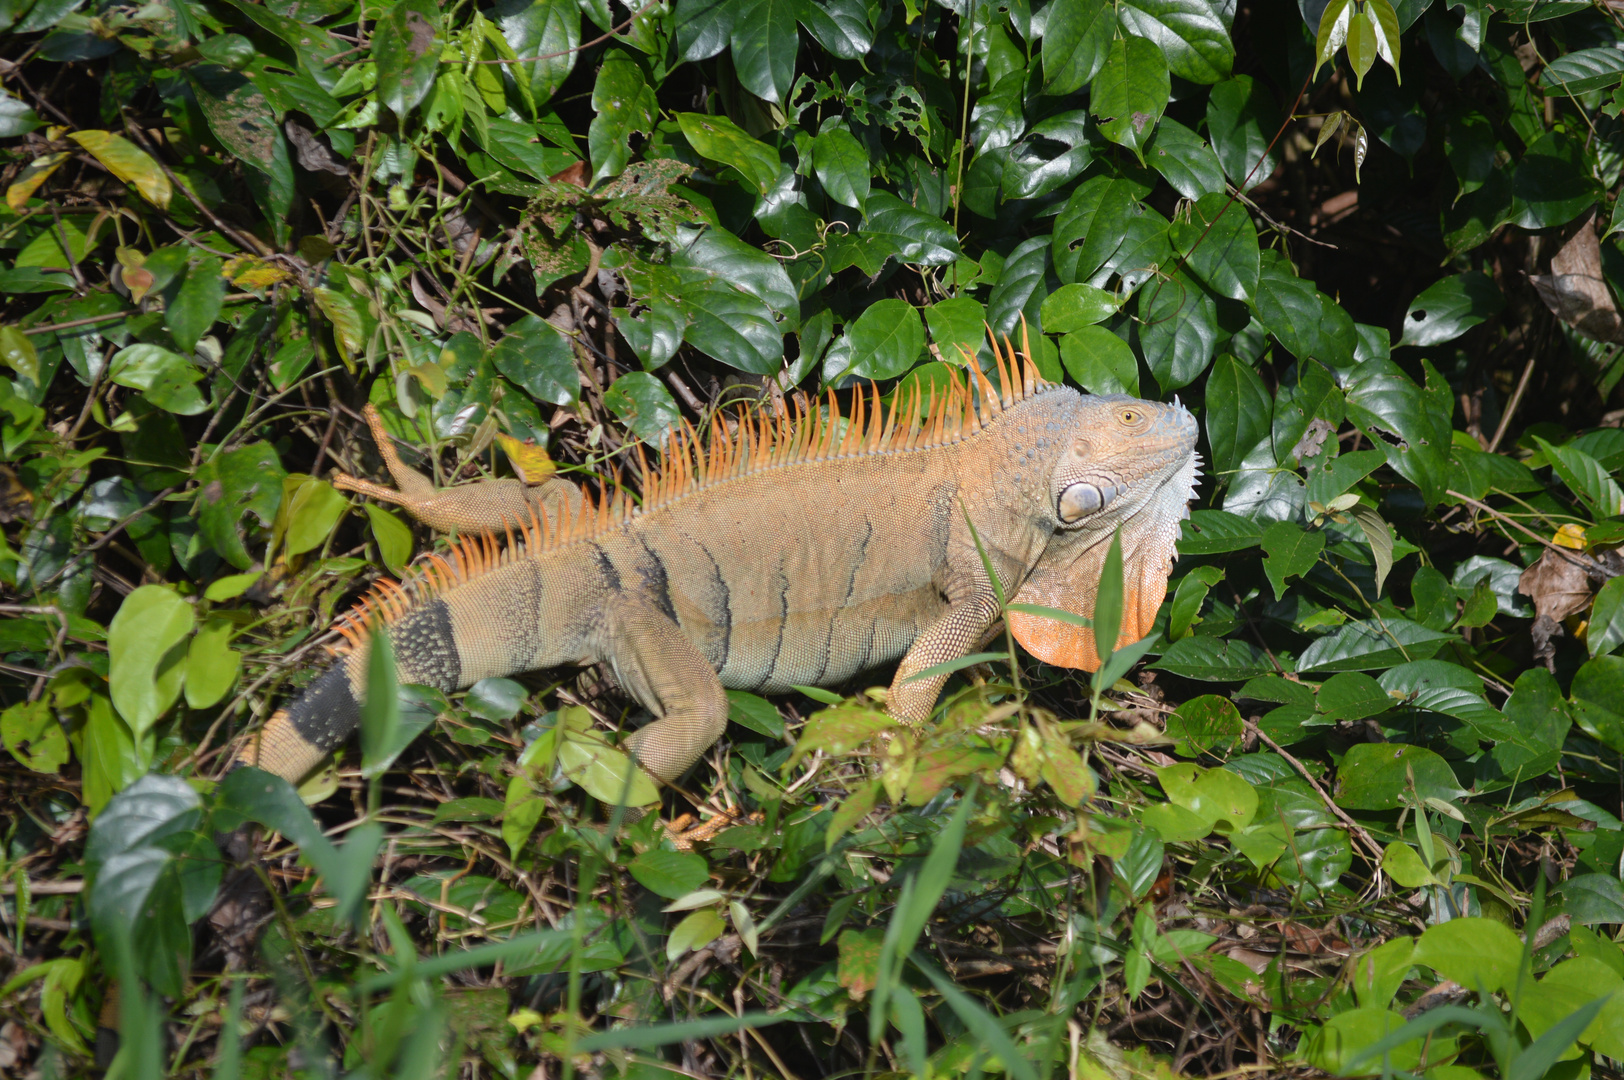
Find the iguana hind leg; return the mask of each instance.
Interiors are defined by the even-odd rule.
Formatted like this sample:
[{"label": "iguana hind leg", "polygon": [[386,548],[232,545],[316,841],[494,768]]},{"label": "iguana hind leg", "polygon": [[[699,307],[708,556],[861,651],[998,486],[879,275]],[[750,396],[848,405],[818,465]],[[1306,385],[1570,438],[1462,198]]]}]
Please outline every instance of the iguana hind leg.
[{"label": "iguana hind leg", "polygon": [[376,408],[370,404],[362,411],[384,463],[396,485],[395,489],[341,472],[333,472],[330,482],[340,491],[351,491],[406,509],[412,516],[439,532],[499,533],[529,521],[532,513],[545,514],[556,521],[562,508],[572,515],[580,511],[583,500],[579,487],[556,476],[536,485],[513,479],[497,479],[437,489],[429,478],[406,465],[400,458]]},{"label": "iguana hind leg", "polygon": [[606,659],[611,663],[617,681],[641,704],[655,714],[656,719],[633,733],[625,744],[645,770],[661,782],[670,783],[687,771],[720,737],[727,724],[728,700],[719,678],[702,653],[668,616],[643,600],[623,595],[608,606]]}]

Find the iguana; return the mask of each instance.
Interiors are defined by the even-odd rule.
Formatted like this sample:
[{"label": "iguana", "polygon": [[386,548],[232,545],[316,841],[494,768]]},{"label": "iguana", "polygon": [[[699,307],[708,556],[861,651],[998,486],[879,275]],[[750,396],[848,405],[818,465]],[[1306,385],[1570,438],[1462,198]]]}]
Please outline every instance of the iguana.
[{"label": "iguana", "polygon": [[[722,735],[729,711],[724,687],[767,693],[841,684],[870,668],[900,660],[886,705],[895,717],[916,724],[927,720],[947,675],[909,676],[973,651],[997,629],[1002,612],[986,567],[990,563],[1007,598],[1089,616],[1112,534],[1121,529],[1126,589],[1119,645],[1145,636],[1164,596],[1177,536],[1198,476],[1197,424],[1186,408],[1115,395],[1091,396],[1046,381],[1007,343],[997,354],[997,388],[974,362],[940,394],[898,390],[886,410],[875,389],[858,393],[847,419],[830,403],[793,419],[756,413],[713,423],[707,445],[690,426],[672,436],[658,473],[644,464],[641,503],[617,490],[593,499],[562,479],[536,485],[501,479],[442,489],[402,464],[373,410],[367,416],[396,489],[337,474],[334,485],[403,507],[432,528],[461,535],[446,556],[432,555],[403,585],[381,582],[337,628],[350,645],[338,661],[244,745],[237,759],[297,782],[359,725],[371,625],[387,626],[400,680],[455,691],[488,677],[567,665],[600,665],[655,718],[624,740],[637,761],[657,781],[672,783]],[[1013,611],[1009,628],[1029,653],[1052,664],[1094,670],[1099,662],[1090,629]]]}]

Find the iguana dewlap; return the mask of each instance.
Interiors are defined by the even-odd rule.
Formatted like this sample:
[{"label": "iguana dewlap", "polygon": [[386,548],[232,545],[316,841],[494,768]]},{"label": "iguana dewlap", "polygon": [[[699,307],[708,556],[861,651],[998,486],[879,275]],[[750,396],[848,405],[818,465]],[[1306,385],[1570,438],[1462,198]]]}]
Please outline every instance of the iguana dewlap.
[{"label": "iguana dewlap", "polygon": [[[445,558],[434,556],[403,587],[385,583],[341,626],[351,649],[246,746],[240,758],[296,782],[357,727],[367,671],[367,625],[381,616],[393,644],[399,681],[457,691],[485,678],[565,665],[603,664],[654,718],[625,743],[656,780],[675,781],[721,736],[729,713],[724,687],[767,693],[844,683],[866,669],[899,661],[887,708],[908,722],[927,720],[946,675],[908,681],[910,674],[972,652],[999,625],[999,603],[976,544],[977,536],[1008,598],[1091,616],[1102,564],[1114,531],[1121,529],[1127,591],[1120,645],[1147,634],[1164,594],[1177,536],[1197,479],[1196,422],[1185,408],[1116,396],[1089,396],[1046,383],[1012,352],[1000,360],[1001,393],[979,372],[926,405],[899,392],[888,412],[858,396],[853,416],[843,421],[831,408],[796,421],[745,415],[730,433],[715,424],[707,447],[690,432],[673,437],[661,472],[648,471],[640,508],[622,493],[593,501],[562,480],[528,488],[514,480],[438,489],[400,463],[373,415],[373,430],[400,492],[340,475],[335,483],[400,505],[433,527],[464,536]],[[1099,662],[1090,632],[1059,621],[1012,613],[1011,629],[1026,649],[1047,662],[1092,670]],[[493,536],[522,534],[499,552]]]}]

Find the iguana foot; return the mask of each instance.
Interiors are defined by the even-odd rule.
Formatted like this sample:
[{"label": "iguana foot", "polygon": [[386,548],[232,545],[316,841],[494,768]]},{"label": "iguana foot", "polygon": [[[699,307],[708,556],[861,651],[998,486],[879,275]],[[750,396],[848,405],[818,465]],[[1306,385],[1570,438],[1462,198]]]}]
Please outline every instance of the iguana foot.
[{"label": "iguana foot", "polygon": [[708,842],[724,830],[740,824],[759,824],[763,819],[760,812],[745,812],[736,808],[729,808],[702,822],[693,814],[685,813],[674,819],[664,823],[668,836],[680,851],[691,850],[696,843]]}]

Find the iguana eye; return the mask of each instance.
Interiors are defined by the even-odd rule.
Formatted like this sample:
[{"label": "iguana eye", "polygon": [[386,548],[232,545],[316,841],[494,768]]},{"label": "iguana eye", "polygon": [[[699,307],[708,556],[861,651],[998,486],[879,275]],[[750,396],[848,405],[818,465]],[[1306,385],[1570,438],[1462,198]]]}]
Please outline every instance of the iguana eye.
[{"label": "iguana eye", "polygon": [[1126,408],[1120,413],[1123,423],[1131,425],[1135,424],[1141,419],[1141,415],[1136,409],[1130,408]]},{"label": "iguana eye", "polygon": [[1101,488],[1089,483],[1077,483],[1067,487],[1061,494],[1057,506],[1057,514],[1061,521],[1068,524],[1075,523],[1090,514],[1097,512],[1110,502],[1117,493],[1117,488],[1113,485]]}]

